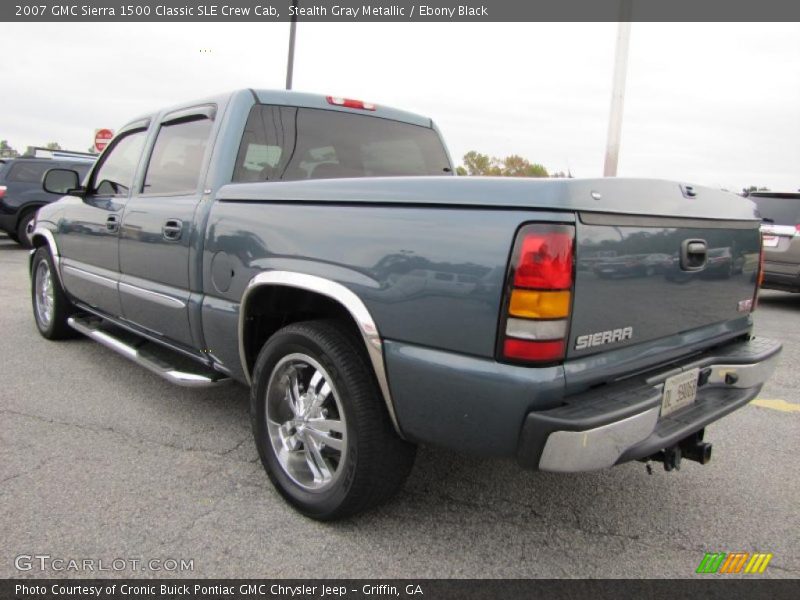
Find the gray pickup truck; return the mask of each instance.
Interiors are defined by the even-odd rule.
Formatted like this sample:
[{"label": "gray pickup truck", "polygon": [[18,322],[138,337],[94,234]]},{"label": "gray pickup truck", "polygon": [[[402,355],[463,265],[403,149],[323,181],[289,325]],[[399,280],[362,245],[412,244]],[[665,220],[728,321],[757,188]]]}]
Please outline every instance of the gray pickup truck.
[{"label": "gray pickup truck", "polygon": [[671,471],[684,459],[707,463],[712,446],[703,440],[704,427],[754,399],[774,366],[781,344],[751,336],[760,267],[760,222],[750,201],[721,191],[659,180],[459,178],[431,119],[354,100],[287,92],[244,90],[144,115],[122,128],[83,182],[70,170],[53,169],[44,176],[44,189],[66,195],[37,213],[31,266],[33,311],[40,334],[54,340],[79,331],[177,384],[208,387],[232,379],[250,386],[253,434],[264,467],[279,492],[301,512],[316,519],[333,519],[363,511],[396,493],[411,469],[417,443],[428,443],[482,456],[514,457],[523,467],[569,473],[604,468],[631,460],[658,461]]}]

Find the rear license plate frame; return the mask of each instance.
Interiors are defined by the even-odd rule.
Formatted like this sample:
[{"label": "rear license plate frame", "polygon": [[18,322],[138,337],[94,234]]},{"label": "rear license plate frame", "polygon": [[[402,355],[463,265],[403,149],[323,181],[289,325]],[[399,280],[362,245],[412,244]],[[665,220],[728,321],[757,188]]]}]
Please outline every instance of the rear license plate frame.
[{"label": "rear license plate frame", "polygon": [[661,409],[660,416],[665,417],[695,403],[696,401],[700,368],[694,368],[678,374],[677,374],[666,379],[662,393]]}]

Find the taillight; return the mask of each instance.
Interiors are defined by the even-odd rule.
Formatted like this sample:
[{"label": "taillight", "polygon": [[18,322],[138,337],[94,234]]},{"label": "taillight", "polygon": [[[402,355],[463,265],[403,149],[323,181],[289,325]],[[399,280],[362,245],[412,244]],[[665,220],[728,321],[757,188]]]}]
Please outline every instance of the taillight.
[{"label": "taillight", "polygon": [[797,224],[796,226],[796,230],[795,234],[796,236],[800,235],[800,224]]},{"label": "taillight", "polygon": [[327,96],[326,98],[328,103],[333,105],[356,109],[372,111],[376,111],[376,105],[371,103],[367,103],[360,100],[339,97]]},{"label": "taillight", "polygon": [[4,198],[7,188],[6,186],[0,186],[0,199]]},{"label": "taillight", "polygon": [[517,235],[509,266],[508,283],[498,347],[499,358],[507,361],[532,363],[550,363],[560,361],[565,357],[572,300],[575,226],[556,224],[534,224],[521,227]]}]

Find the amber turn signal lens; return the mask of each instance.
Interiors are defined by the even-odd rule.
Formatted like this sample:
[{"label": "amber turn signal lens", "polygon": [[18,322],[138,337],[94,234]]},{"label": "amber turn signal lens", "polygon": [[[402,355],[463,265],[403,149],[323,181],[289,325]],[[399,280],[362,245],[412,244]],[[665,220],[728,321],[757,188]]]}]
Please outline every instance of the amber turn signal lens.
[{"label": "amber turn signal lens", "polygon": [[516,317],[539,319],[549,319],[564,318],[569,316],[571,295],[570,291],[539,291],[516,289],[511,292],[509,315]]}]

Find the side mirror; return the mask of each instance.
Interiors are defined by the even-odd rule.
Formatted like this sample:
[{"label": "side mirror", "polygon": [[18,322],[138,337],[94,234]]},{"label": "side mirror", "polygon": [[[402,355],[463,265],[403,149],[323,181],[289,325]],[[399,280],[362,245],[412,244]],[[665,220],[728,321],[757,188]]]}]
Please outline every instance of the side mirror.
[{"label": "side mirror", "polygon": [[80,185],[80,176],[76,171],[68,169],[56,168],[47,171],[43,179],[43,188],[46,192],[61,195],[75,195],[82,196],[84,191]]}]

